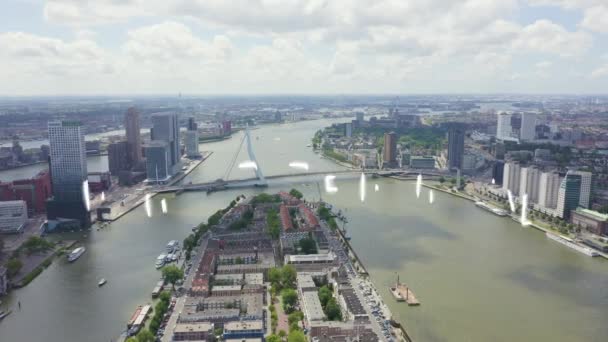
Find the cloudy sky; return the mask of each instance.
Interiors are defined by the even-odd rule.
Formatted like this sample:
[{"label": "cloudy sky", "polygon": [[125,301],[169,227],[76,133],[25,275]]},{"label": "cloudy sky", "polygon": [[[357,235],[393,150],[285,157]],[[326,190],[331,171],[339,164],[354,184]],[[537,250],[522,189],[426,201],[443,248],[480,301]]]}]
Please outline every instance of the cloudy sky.
[{"label": "cloudy sky", "polygon": [[608,88],[608,0],[45,0],[1,0],[0,9],[0,95],[119,94],[261,94],[430,93],[606,93]]}]

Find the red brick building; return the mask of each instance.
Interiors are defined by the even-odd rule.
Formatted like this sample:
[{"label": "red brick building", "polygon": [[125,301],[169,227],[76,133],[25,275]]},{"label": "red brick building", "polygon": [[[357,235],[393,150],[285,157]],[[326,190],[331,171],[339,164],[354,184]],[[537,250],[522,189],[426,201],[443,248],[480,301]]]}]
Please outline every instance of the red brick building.
[{"label": "red brick building", "polygon": [[43,170],[31,179],[16,180],[12,182],[0,183],[0,201],[21,200],[27,202],[28,212],[37,214],[46,212],[46,200],[52,196],[50,174],[49,170]]}]

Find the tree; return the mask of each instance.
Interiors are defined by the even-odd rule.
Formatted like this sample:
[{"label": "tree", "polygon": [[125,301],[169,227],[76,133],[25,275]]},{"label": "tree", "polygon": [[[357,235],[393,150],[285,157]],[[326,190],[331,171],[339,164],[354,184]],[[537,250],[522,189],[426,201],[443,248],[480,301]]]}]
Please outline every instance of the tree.
[{"label": "tree", "polygon": [[450,183],[453,185],[457,184],[456,183],[456,178],[450,178]]},{"label": "tree", "polygon": [[443,176],[442,175],[439,179],[439,181],[442,185],[446,180],[444,176]]},{"label": "tree", "polygon": [[137,335],[137,341],[140,342],[155,342],[155,337],[149,330],[145,329],[142,329]]},{"label": "tree", "polygon": [[325,313],[328,319],[331,320],[341,320],[341,313],[340,308],[335,299],[333,297],[328,300],[325,310]]},{"label": "tree", "polygon": [[278,334],[280,336],[278,337],[284,338],[288,335],[287,334],[284,330],[280,330]]},{"label": "tree", "polygon": [[317,252],[317,248],[315,240],[311,238],[304,238],[299,241],[300,249],[301,254],[316,254]]},{"label": "tree", "polygon": [[320,300],[322,307],[325,307],[330,299],[334,296],[332,296],[332,291],[327,287],[329,286],[323,285],[318,291],[319,300]]},{"label": "tree", "polygon": [[280,268],[275,267],[270,269],[268,275],[269,280],[274,286],[274,284],[278,284],[280,285],[282,278],[282,273]]},{"label": "tree", "polygon": [[7,269],[7,273],[9,277],[13,277],[14,276],[18,273],[22,266],[22,262],[19,259],[15,258],[10,258],[6,265]]},{"label": "tree", "polygon": [[130,337],[124,342],[138,342],[138,341],[136,337]]},{"label": "tree", "polygon": [[303,318],[303,313],[300,311],[295,311],[288,315],[288,322],[290,325],[294,323],[296,323],[302,320]]},{"label": "tree", "polygon": [[165,281],[172,284],[172,287],[174,287],[175,283],[183,278],[184,275],[182,270],[176,266],[174,265],[171,265],[163,267],[162,272],[162,276]]},{"label": "tree", "polygon": [[291,265],[285,265],[282,269],[282,281],[283,287],[291,288],[295,288],[296,274],[296,269]]},{"label": "tree", "polygon": [[297,199],[301,199],[303,198],[303,194],[299,191],[296,189],[291,189],[289,193],[294,197],[299,198]]},{"label": "tree", "polygon": [[297,292],[293,289],[289,288],[282,290],[282,295],[283,307],[286,312],[290,312],[297,302],[298,297]]},{"label": "tree", "polygon": [[269,336],[266,339],[267,342],[280,342],[283,340],[278,336],[273,334]]},{"label": "tree", "polygon": [[306,337],[302,331],[298,330],[294,330],[289,333],[287,341],[290,342],[307,342],[307,341]]}]

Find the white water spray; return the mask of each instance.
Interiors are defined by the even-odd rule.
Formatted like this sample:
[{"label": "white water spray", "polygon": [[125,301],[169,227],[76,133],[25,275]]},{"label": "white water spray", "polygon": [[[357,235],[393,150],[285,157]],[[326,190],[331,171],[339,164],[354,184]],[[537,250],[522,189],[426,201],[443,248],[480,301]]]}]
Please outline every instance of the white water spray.
[{"label": "white water spray", "polygon": [[296,169],[298,169],[308,171],[309,169],[309,165],[307,162],[297,161],[293,161],[289,163],[289,167]]},{"label": "white water spray", "polygon": [[257,164],[253,161],[248,160],[240,163],[239,163],[238,167],[241,169],[253,169],[257,170],[258,168]]},{"label": "white water spray", "polygon": [[526,226],[530,224],[530,223],[527,218],[528,202],[528,196],[529,195],[525,194],[522,196],[522,200],[521,217],[520,219],[522,226]]},{"label": "white water spray", "polygon": [[89,189],[88,180],[84,180],[86,181],[83,181],[82,186],[83,200],[87,211],[91,210],[90,209],[90,196]]},{"label": "white water spray", "polygon": [[377,184],[375,184],[374,188],[375,192],[378,192],[379,190],[379,185]]},{"label": "white water spray", "polygon": [[416,188],[416,194],[417,198],[420,198],[421,191],[422,185],[422,176],[420,173],[417,177]]},{"label": "white water spray", "polygon": [[508,199],[510,207],[511,212],[514,213],[515,213],[515,205],[512,193],[509,189],[508,192]]},{"label": "white water spray", "polygon": [[429,192],[429,203],[432,204],[434,203],[434,193],[432,189],[430,189]]},{"label": "white water spray", "polygon": [[328,193],[337,193],[338,191],[338,187],[336,186],[334,181],[336,177],[335,175],[326,175],[324,179],[325,191]]},{"label": "white water spray", "polygon": [[104,201],[105,201],[106,197],[105,196],[105,192],[102,192],[101,195],[101,200]]},{"label": "white water spray", "polygon": [[365,201],[366,193],[366,178],[364,173],[361,173],[359,188],[360,199],[362,203],[363,202]]},{"label": "white water spray", "polygon": [[145,207],[146,213],[148,217],[152,217],[152,211],[151,196],[150,194],[146,194],[145,199]]},{"label": "white water spray", "polygon": [[494,185],[495,185],[495,180],[493,177],[491,184]]},{"label": "white water spray", "polygon": [[161,201],[161,209],[163,214],[167,214],[168,210],[167,209],[167,204],[166,199],[163,198]]}]

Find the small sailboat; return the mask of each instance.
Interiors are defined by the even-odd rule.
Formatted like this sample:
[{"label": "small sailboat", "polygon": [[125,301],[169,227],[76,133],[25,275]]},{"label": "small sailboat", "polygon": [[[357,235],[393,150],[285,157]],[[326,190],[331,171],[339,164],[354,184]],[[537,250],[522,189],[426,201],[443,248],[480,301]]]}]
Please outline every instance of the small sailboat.
[{"label": "small sailboat", "polygon": [[98,287],[100,287],[106,284],[107,280],[105,278],[101,278],[98,283]]}]

